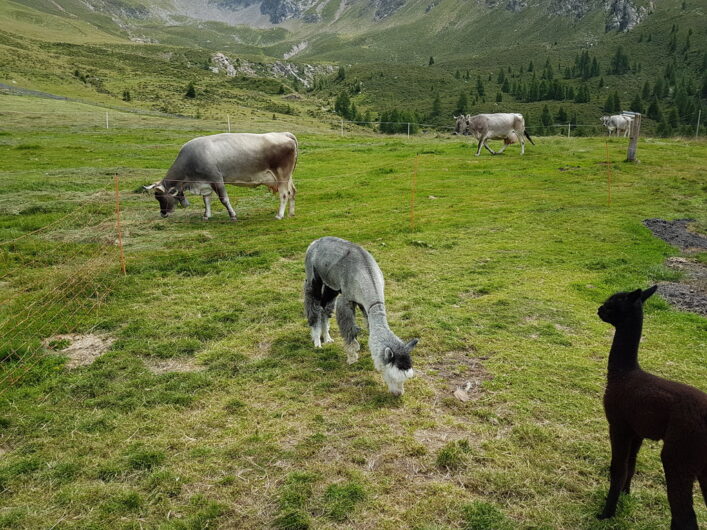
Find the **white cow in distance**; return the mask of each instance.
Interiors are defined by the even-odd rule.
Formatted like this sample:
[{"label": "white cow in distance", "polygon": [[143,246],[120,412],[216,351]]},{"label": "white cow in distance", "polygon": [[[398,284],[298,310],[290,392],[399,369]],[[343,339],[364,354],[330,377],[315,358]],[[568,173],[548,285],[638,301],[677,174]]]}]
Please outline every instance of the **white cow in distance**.
[{"label": "white cow in distance", "polygon": [[[524,155],[525,137],[535,146],[532,139],[525,129],[525,123],[522,115],[515,113],[495,113],[491,114],[480,114],[473,116],[468,115],[455,117],[456,121],[455,134],[471,134],[479,140],[476,156],[480,156],[482,145],[492,154],[501,154],[509,144],[520,142],[521,146],[521,155]],[[504,146],[497,152],[492,150],[486,142],[490,139],[504,139]]]},{"label": "white cow in distance", "polygon": [[611,136],[612,132],[616,131],[616,136],[620,135],[625,137],[629,136],[633,120],[631,117],[620,115],[614,115],[610,116],[602,116],[601,119],[602,124],[608,129],[609,136]]}]

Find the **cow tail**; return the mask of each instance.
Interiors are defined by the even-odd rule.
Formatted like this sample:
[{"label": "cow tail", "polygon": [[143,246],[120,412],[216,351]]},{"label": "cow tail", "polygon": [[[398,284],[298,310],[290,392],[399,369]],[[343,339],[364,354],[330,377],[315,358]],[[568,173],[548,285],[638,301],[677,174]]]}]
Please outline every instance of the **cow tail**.
[{"label": "cow tail", "polygon": [[524,134],[531,143],[531,144],[535,146],[536,145],[531,137],[528,133],[528,132],[524,130]]},{"label": "cow tail", "polygon": [[298,142],[296,137],[293,133],[288,133],[290,137],[294,140],[295,144],[295,158],[292,170],[289,181],[289,186],[292,200],[295,196],[297,191],[294,183],[293,176],[297,165],[298,157]]}]

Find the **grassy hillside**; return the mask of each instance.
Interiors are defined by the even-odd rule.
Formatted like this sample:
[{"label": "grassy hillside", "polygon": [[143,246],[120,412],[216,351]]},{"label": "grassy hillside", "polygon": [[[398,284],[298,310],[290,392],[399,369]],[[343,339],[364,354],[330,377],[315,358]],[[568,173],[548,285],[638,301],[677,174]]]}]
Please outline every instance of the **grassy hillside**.
[{"label": "grassy hillside", "polygon": [[[608,485],[609,444],[601,402],[611,329],[596,317],[596,307],[611,293],[678,277],[662,260],[679,252],[651,236],[642,219],[696,217],[694,229],[705,233],[705,143],[646,139],[639,147],[640,165],[624,165],[625,141],[609,141],[613,201],[608,205],[605,143],[598,139],[545,139],[522,159],[514,146],[503,156],[474,158],[466,140],[335,136],[299,129],[300,157],[295,176],[298,192],[297,217],[275,222],[276,199],[263,190],[228,189],[240,220],[233,225],[219,205],[211,222],[202,222],[199,203],[162,221],[154,198],[132,191],[161,177],[186,139],[215,130],[198,128],[201,122],[137,117],[112,130],[87,122],[67,128],[69,114],[92,110],[72,103],[41,100],[42,121],[27,119],[28,99],[2,96],[0,223],[0,455],[0,526],[11,528],[117,526],[284,528],[666,528],[669,518],[658,444],[647,443],[640,456],[632,497],[623,500],[615,521],[595,521]],[[326,234],[361,242],[373,253],[386,275],[386,297],[391,326],[402,338],[421,337],[414,355],[416,373],[401,400],[390,397],[367,355],[349,367],[334,324],[335,344],[313,351],[302,309],[303,254],[310,241]],[[655,296],[648,305],[640,359],[645,369],[705,388],[704,317],[677,311]],[[97,334],[107,351],[91,365],[69,369],[64,349]],[[120,178],[120,202],[128,275],[119,275],[112,178]],[[461,402],[451,392],[469,382],[471,401]],[[267,120],[248,125],[254,131],[276,129]],[[707,510],[695,494],[698,517],[707,522]]]},{"label": "grassy hillside", "polygon": [[[699,113],[707,101],[707,47],[707,22],[698,3],[669,0],[656,5],[655,11],[629,33],[604,32],[604,13],[596,10],[580,20],[548,15],[544,3],[518,13],[452,0],[437,3],[413,2],[373,25],[365,23],[372,14],[357,3],[342,11],[335,2],[322,11],[322,23],[312,24],[290,21],[280,27],[264,30],[228,26],[224,23],[187,21],[169,25],[135,15],[123,28],[104,13],[88,13],[84,3],[65,3],[60,10],[54,3],[29,1],[21,3],[5,2],[0,9],[6,31],[0,33],[0,82],[98,102],[203,117],[263,111],[331,121],[336,99],[345,93],[359,110],[343,113],[349,120],[377,119],[396,108],[409,120],[450,127],[452,114],[509,111],[524,113],[531,131],[537,135],[560,133],[555,124],[572,122],[577,134],[602,134],[598,118],[627,108],[644,112],[643,134],[665,136],[694,134]],[[265,80],[262,73],[231,79],[209,72],[210,58],[215,51],[225,52],[233,61],[241,59],[259,64],[271,63],[304,39],[308,43],[296,60],[336,62],[346,67],[346,77],[323,76],[307,91],[293,77]],[[597,63],[596,71],[587,76],[573,70],[579,54],[586,53]],[[190,81],[196,85],[197,99],[183,97]],[[620,47],[625,63],[621,69],[614,68],[614,59]],[[162,44],[130,43],[130,39],[156,40]],[[503,69],[506,87],[498,76]],[[125,4],[122,11],[139,8]],[[560,89],[550,94],[552,82]]]}]

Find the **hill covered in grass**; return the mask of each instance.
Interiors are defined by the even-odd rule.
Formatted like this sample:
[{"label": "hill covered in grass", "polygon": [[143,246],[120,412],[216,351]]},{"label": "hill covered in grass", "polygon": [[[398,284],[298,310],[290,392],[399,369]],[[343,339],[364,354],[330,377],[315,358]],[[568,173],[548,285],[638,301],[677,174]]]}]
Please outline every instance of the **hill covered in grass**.
[{"label": "hill covered in grass", "polygon": [[[579,134],[599,133],[599,115],[629,109],[646,113],[645,134],[694,134],[698,117],[707,97],[707,25],[699,2],[667,0],[656,5],[614,1],[598,5],[582,1],[500,2],[469,3],[457,0],[380,2],[272,3],[272,9],[292,8],[273,21],[261,12],[265,4],[242,2],[98,2],[49,2],[28,0],[0,5],[0,82],[101,101],[197,116],[223,114],[234,106],[252,111],[358,121],[395,120],[450,126],[452,113],[507,111],[523,112],[536,135],[559,132],[554,125],[572,123]],[[184,98],[190,83],[195,84],[195,98]]]}]

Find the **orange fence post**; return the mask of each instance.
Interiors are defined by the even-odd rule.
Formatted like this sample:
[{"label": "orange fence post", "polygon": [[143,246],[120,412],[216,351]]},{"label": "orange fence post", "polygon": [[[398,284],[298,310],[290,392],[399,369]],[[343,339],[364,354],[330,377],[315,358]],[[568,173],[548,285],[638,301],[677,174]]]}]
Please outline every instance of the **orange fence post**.
[{"label": "orange fence post", "polygon": [[114,177],[115,189],[116,213],[116,229],[117,233],[121,268],[123,275],[126,275],[126,267],[123,244],[121,221],[120,202],[119,179],[118,175],[116,173]]},{"label": "orange fence post", "polygon": [[417,176],[419,161],[419,155],[416,155],[415,159],[413,172],[412,177],[411,197],[410,206],[410,231],[414,230],[415,218],[415,209],[414,211],[415,204],[416,184],[417,180]]},{"label": "orange fence post", "polygon": [[605,142],[606,152],[607,175],[608,177],[608,206],[612,205],[611,204],[611,175],[612,177],[611,169],[611,165],[609,155],[608,145],[608,141]]}]

